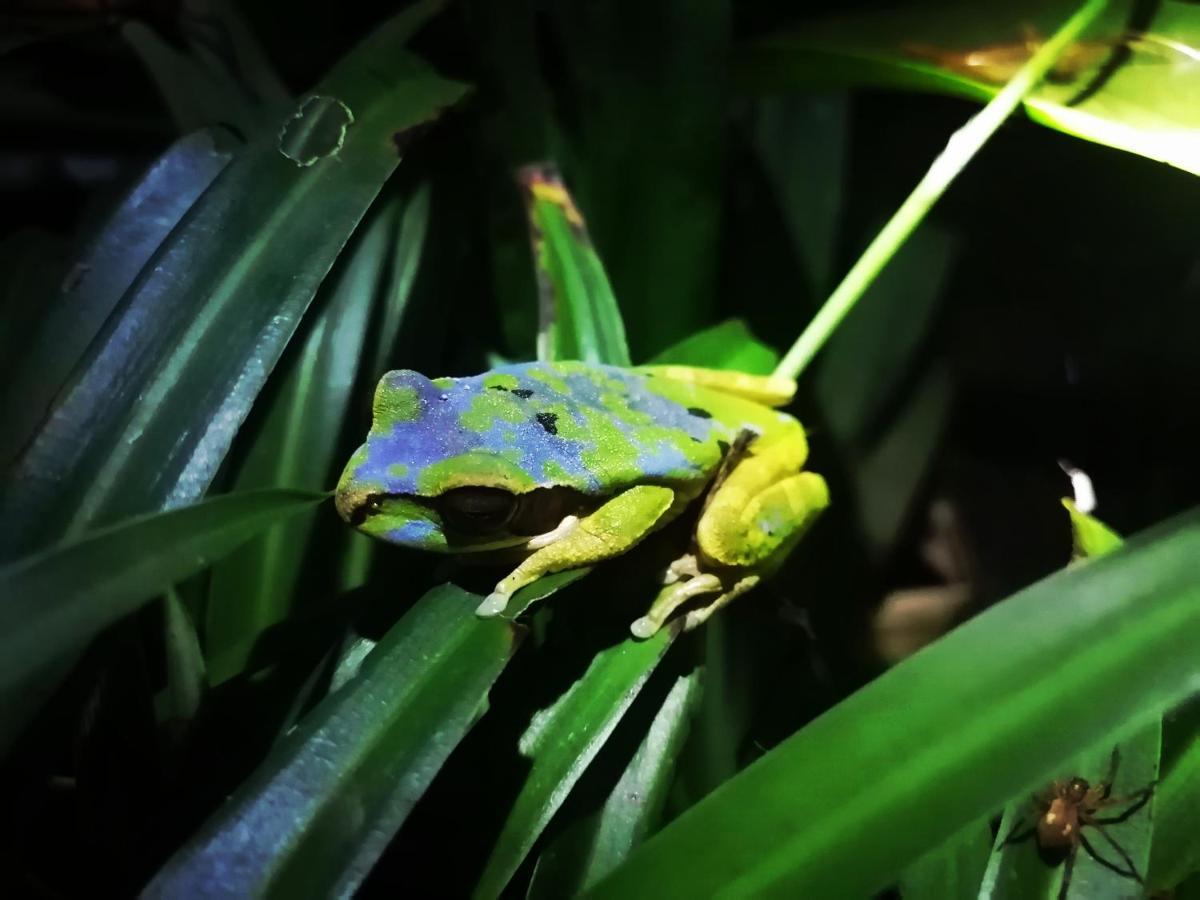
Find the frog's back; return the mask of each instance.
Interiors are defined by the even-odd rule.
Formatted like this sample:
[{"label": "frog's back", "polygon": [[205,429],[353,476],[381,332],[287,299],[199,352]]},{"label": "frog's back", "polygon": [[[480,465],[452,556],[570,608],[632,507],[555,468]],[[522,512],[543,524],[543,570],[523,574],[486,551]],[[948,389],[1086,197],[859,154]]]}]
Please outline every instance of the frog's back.
[{"label": "frog's back", "polygon": [[729,427],[706,410],[688,407],[649,388],[649,376],[627,369],[574,362],[512,364],[474,377],[429,379],[411,370],[387,373],[377,391],[374,421],[355,476],[391,493],[432,496],[461,483],[485,483],[480,474],[514,491],[561,485],[591,494],[610,493],[639,483],[694,484],[712,475],[731,436]]}]

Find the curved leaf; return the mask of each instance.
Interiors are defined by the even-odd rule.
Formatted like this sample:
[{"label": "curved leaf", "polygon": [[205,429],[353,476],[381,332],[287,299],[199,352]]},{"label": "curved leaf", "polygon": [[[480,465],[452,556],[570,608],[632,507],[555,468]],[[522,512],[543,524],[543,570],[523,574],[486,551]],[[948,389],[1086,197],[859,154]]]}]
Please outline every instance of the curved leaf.
[{"label": "curved leaf", "polygon": [[297,491],[273,490],[222,496],[176,510],[133,518],[72,540],[0,569],[0,693],[11,690],[30,674],[81,647],[100,630],[154,598],[176,582],[199,571],[278,520],[312,507],[328,495]]},{"label": "curved leaf", "polygon": [[[1076,6],[1073,1],[1026,3],[946,4],[841,17],[795,32],[776,35],[744,50],[735,68],[746,85],[757,90],[804,87],[831,82],[885,86],[956,94],[972,99],[990,98],[1054,27]],[[1154,18],[1144,22],[1137,18],[1135,3],[1115,3],[1060,62],[1049,81],[1024,102],[1032,120],[1074,136],[1164,162],[1200,175],[1200,153],[1193,136],[1200,123],[1200,66],[1196,66],[1200,36],[1200,12],[1194,4],[1167,1],[1153,4]]]},{"label": "curved leaf", "polygon": [[521,752],[532,759],[532,767],[504,825],[473,895],[477,899],[498,897],[561,804],[605,742],[677,635],[678,627],[667,626],[645,641],[628,639],[595,655],[585,674],[551,707],[536,714],[521,740]]},{"label": "curved leaf", "polygon": [[438,6],[428,2],[411,7],[380,28],[341,63],[283,124],[281,136],[263,135],[227,167],[141,273],[43,429],[19,463],[0,509],[4,548],[38,546],[69,530],[153,508],[194,501],[207,488],[248,410],[338,253],[397,163],[410,130],[462,96],[465,87],[440,78],[399,46]]},{"label": "curved leaf", "polygon": [[[348,896],[361,882],[456,745],[484,711],[488,691],[514,651],[525,629],[504,618],[479,619],[474,612],[481,598],[448,584],[428,592],[373,648],[356,674],[306,716],[292,734],[163,868],[143,892],[145,897],[218,896]],[[513,614],[578,577],[576,573],[561,573],[531,586],[514,597]]]},{"label": "curved leaf", "polygon": [[539,291],[540,319],[538,341],[538,359],[547,361],[564,359],[629,366],[630,360],[623,322],[604,267],[592,244],[582,217],[557,172],[551,165],[524,168],[519,176],[525,192]]},{"label": "curved leaf", "polygon": [[[311,325],[301,351],[292,361],[238,472],[235,491],[271,486],[318,490],[325,487],[368,334],[368,323],[388,259],[391,234],[399,219],[399,204],[391,203],[362,231],[331,286],[332,290]],[[225,560],[212,572],[206,616],[206,649],[213,662],[209,675],[214,685],[240,672],[254,644],[251,637],[287,616],[300,575],[315,517],[311,515],[278,525]]]},{"label": "curved leaf", "polygon": [[701,674],[696,671],[677,679],[650,725],[643,740],[598,812],[573,825],[540,856],[527,896],[531,900],[572,896],[597,881],[618,865],[657,826],[674,772],[674,767],[688,733],[694,709],[701,692]]},{"label": "curved leaf", "polygon": [[[180,139],[155,161],[117,207],[93,242],[74,260],[66,278],[52,297],[44,298],[46,313],[25,338],[23,351],[5,394],[3,416],[6,426],[0,434],[0,461],[14,458],[31,434],[89,345],[146,262],[230,160],[236,141],[222,129],[206,129]],[[23,303],[33,305],[35,298],[23,297]]]},{"label": "curved leaf", "polygon": [[1039,784],[1073,756],[1155,716],[1200,686],[1200,661],[1192,651],[1200,639],[1200,587],[1195,578],[1195,559],[1200,558],[1200,511],[1194,511],[1134,539],[1115,553],[1054,575],[1011,597],[908,659],[825,714],[700,802],[636,851],[629,861],[587,895],[597,897],[648,897],[666,882],[678,893],[724,896],[859,896],[886,886],[915,858],[1017,794]]}]

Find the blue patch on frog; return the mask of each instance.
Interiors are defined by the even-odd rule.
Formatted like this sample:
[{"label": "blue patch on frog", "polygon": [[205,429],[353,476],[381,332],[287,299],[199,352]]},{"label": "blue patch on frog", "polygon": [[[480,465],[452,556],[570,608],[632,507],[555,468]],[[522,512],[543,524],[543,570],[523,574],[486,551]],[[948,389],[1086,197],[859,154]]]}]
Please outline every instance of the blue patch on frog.
[{"label": "blue patch on frog", "polygon": [[430,538],[438,538],[437,542],[441,542],[440,531],[433,522],[427,519],[415,518],[407,521],[398,527],[390,530],[381,536],[384,540],[405,545],[422,545],[430,542]]}]

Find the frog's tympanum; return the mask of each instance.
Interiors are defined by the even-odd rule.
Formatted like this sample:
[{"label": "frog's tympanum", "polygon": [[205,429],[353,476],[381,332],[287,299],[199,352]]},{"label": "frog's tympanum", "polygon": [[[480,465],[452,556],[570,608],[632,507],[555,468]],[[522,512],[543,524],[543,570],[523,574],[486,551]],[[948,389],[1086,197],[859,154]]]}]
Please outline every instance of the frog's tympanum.
[{"label": "frog's tympanum", "polygon": [[663,573],[663,588],[647,614],[631,625],[634,636],[648,638],[685,602],[684,628],[695,627],[774,569],[829,500],[824,479],[802,469],[808,451],[805,433],[797,420],[770,407],[788,403],[796,388],[790,379],[677,366],[623,368],[574,362],[511,364],[474,377],[429,379],[411,370],[385,374],[375,393],[372,428],[340,478],[335,501],[340,514],[359,530],[392,543],[442,552],[465,553],[506,549],[524,556],[479,607],[481,617],[500,614],[515,591],[550,573],[587,566],[619,556],[694,504],[697,515],[692,547]]}]

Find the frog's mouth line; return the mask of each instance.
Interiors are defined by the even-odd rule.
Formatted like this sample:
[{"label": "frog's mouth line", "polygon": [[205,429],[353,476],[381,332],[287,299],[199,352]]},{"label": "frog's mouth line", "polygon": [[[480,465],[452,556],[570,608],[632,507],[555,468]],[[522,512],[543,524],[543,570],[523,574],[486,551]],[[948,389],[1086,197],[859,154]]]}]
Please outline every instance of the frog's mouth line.
[{"label": "frog's mouth line", "polygon": [[[397,514],[390,506],[402,504],[408,507],[407,521],[426,520],[430,533],[441,535],[444,549],[450,552],[470,552],[508,549],[533,544],[532,549],[604,501],[604,497],[589,496],[570,488],[560,487],[540,488],[518,495],[497,488],[466,487],[453,489],[433,497],[375,491],[346,491],[338,494],[335,501],[338,512],[351,526],[388,540],[386,523]],[[377,516],[381,526],[375,529],[367,523]],[[403,538],[392,537],[393,542],[408,543]]]}]

